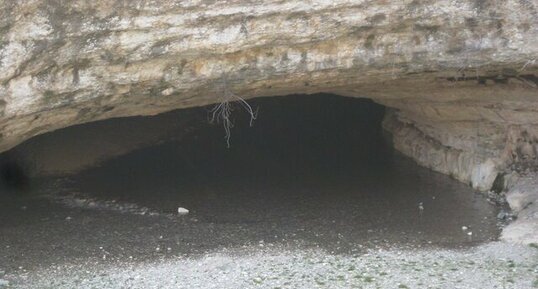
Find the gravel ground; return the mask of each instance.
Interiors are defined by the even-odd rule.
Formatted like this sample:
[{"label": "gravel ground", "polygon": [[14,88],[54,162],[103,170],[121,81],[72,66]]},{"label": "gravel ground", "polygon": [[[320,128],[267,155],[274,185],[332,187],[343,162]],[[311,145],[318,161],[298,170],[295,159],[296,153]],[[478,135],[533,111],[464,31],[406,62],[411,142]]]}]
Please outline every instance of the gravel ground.
[{"label": "gravel ground", "polygon": [[448,288],[512,288],[516,289],[538,288],[538,249],[530,246],[520,246],[494,242],[473,248],[460,250],[370,250],[365,253],[338,255],[328,253],[322,250],[297,250],[289,248],[245,248],[238,250],[222,250],[194,258],[181,258],[140,263],[134,262],[124,262],[107,266],[89,264],[61,265],[34,272],[4,276],[14,288]]}]

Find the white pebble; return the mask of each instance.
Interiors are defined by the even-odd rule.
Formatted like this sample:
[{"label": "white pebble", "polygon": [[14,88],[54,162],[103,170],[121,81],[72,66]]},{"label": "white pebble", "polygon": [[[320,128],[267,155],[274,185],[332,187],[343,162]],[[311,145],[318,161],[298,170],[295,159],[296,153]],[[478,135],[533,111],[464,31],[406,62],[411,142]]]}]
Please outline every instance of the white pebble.
[{"label": "white pebble", "polygon": [[185,208],[181,207],[179,207],[177,211],[178,213],[178,215],[187,215],[189,212],[189,210]]},{"label": "white pebble", "polygon": [[472,232],[468,232],[467,235],[472,236]]},{"label": "white pebble", "polygon": [[468,230],[468,227],[466,226],[462,226],[462,230],[464,231]]}]

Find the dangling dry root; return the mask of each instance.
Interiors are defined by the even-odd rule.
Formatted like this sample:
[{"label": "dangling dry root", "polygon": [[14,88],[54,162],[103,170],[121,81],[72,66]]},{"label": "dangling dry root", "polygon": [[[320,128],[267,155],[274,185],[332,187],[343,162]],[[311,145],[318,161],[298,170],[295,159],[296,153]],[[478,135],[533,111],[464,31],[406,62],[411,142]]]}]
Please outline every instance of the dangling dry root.
[{"label": "dangling dry root", "polygon": [[222,100],[211,109],[210,123],[222,123],[225,131],[225,138],[228,148],[230,147],[231,129],[234,125],[230,118],[233,108],[233,103],[239,103],[245,110],[250,116],[250,126],[252,126],[254,121],[257,117],[257,111],[258,110],[254,111],[250,104],[247,103],[244,99],[230,91],[227,87],[225,79],[224,80],[224,90],[221,98]]}]

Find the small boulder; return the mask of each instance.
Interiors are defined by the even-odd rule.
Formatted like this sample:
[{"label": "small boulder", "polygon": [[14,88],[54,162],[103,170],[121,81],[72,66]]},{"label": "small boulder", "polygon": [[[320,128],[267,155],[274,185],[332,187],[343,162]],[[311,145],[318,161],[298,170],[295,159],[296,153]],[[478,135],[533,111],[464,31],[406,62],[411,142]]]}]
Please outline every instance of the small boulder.
[{"label": "small boulder", "polygon": [[189,210],[185,208],[181,207],[178,207],[178,211],[177,209],[178,215],[187,215],[189,212]]}]

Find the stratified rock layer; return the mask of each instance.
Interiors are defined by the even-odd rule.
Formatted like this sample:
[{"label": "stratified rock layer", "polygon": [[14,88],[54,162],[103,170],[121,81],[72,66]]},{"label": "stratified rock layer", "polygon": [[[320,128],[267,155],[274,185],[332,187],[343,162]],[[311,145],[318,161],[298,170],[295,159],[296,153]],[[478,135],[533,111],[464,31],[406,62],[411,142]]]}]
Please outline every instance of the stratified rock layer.
[{"label": "stratified rock layer", "polygon": [[100,0],[90,1],[25,0],[0,2],[0,151],[5,151],[33,136],[67,126],[114,117],[155,114],[175,109],[231,100],[231,93],[244,98],[300,93],[326,92],[355,97],[368,97],[393,109],[385,121],[385,128],[393,133],[395,147],[414,158],[422,165],[453,176],[482,190],[490,189],[498,174],[507,170],[515,161],[533,159],[537,153],[538,95],[538,9],[535,1],[508,0],[504,1],[463,0],[447,1],[421,0],[388,1],[368,0],[294,1],[244,1]]}]

